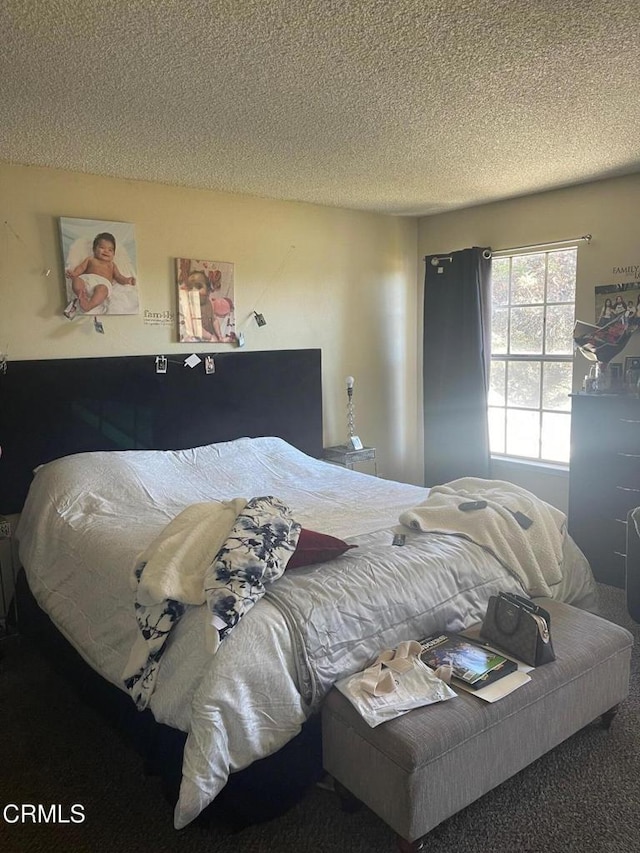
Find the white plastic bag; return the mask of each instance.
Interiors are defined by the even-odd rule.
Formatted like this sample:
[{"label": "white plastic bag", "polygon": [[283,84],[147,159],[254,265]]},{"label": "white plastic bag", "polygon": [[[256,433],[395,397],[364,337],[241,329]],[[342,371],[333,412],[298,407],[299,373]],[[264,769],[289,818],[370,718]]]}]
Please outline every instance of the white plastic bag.
[{"label": "white plastic bag", "polygon": [[413,709],[455,697],[456,693],[429,668],[418,657],[422,649],[419,643],[412,641],[400,644],[395,650],[387,650],[381,653],[373,664],[362,671],[341,679],[335,685],[355,707],[371,728],[404,714]]}]

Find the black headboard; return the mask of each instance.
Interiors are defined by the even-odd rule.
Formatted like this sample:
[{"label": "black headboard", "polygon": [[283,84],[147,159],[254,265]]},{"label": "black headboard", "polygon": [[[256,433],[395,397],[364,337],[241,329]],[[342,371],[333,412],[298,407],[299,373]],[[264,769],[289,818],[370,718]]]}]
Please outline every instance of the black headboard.
[{"label": "black headboard", "polygon": [[197,353],[203,361],[193,369],[183,364],[188,354],[168,356],[167,373],[156,373],[156,356],[10,361],[6,373],[0,375],[0,514],[20,512],[36,465],[73,453],[94,450],[153,449],[181,449],[242,437],[279,436],[311,456],[321,456],[322,444],[321,350],[320,349],[214,353],[215,373],[205,374],[203,353]]}]

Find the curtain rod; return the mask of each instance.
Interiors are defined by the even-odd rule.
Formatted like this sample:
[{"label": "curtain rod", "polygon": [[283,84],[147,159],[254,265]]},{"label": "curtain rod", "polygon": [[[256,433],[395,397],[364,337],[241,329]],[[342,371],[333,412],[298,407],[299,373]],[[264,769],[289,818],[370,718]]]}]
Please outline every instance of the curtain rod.
[{"label": "curtain rod", "polygon": [[[488,248],[483,250],[483,258],[490,259],[493,255],[498,254],[510,253],[527,249],[535,249],[554,246],[583,241],[589,243],[593,237],[590,233],[582,236],[560,240],[539,243],[494,250]],[[432,266],[437,266],[443,261],[452,261],[452,255],[439,255],[432,257],[431,262]],[[425,262],[429,256],[425,256]]]},{"label": "curtain rod", "polygon": [[539,243],[520,246],[510,247],[502,249],[492,250],[493,254],[518,251],[526,249],[533,249],[561,245],[569,243],[584,241],[588,243],[592,240],[592,234],[587,234],[582,236],[560,240]]}]

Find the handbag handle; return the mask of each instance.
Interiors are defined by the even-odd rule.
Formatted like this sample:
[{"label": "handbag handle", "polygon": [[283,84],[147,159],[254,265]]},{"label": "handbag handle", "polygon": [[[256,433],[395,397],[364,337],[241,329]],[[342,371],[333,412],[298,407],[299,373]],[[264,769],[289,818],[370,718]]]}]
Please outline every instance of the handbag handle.
[{"label": "handbag handle", "polygon": [[500,616],[500,610],[499,606],[500,598],[496,600],[495,614],[494,618],[497,626],[502,633],[506,636],[510,636],[516,633],[520,625],[521,619],[523,614],[524,608],[517,603],[512,601],[505,596],[501,599],[506,603],[510,604],[517,612],[517,619],[511,629],[506,628],[502,623]]},{"label": "handbag handle", "polygon": [[514,593],[504,592],[500,592],[499,596],[519,608],[524,608],[530,612],[534,612],[538,609],[534,602]]},{"label": "handbag handle", "polygon": [[500,592],[499,596],[512,604],[525,610],[530,614],[540,616],[545,620],[550,630],[551,620],[549,612],[531,600],[523,597],[514,593],[506,592]]}]

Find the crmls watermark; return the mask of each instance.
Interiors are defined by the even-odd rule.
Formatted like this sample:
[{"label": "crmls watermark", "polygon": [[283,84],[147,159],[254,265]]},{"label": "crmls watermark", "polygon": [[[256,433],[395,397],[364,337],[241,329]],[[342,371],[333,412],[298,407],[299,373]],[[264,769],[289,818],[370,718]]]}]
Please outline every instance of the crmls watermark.
[{"label": "crmls watermark", "polygon": [[9,824],[40,824],[44,823],[59,824],[82,824],[85,820],[84,806],[80,804],[72,804],[69,808],[59,804],[47,804],[49,805],[25,803],[18,804],[8,803],[3,807],[2,814],[4,821]]}]

